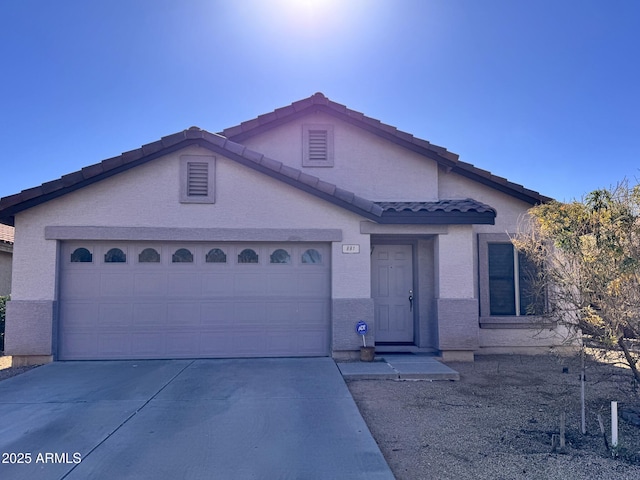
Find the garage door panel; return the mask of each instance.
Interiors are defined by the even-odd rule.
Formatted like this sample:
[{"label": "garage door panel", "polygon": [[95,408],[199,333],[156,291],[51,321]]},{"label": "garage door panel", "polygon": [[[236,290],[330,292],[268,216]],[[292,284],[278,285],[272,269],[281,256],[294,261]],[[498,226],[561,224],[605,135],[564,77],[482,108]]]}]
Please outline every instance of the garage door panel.
[{"label": "garage door panel", "polygon": [[133,296],[158,296],[167,294],[167,280],[165,272],[155,272],[153,273],[142,273],[134,274],[134,285]]},{"label": "garage door panel", "polygon": [[[234,289],[233,293],[236,298],[241,297],[249,297],[259,295],[265,295],[267,292],[267,278],[265,273],[253,271],[244,271],[233,275]],[[239,265],[240,268],[245,266]]]},{"label": "garage door panel", "polygon": [[265,341],[265,328],[261,327],[249,328],[245,327],[241,328],[238,335],[234,335],[233,339],[234,351],[240,356],[256,356],[265,353],[264,345]]},{"label": "garage door panel", "polygon": [[74,333],[70,333],[61,338],[60,349],[66,352],[70,352],[68,359],[77,359],[94,358],[98,349],[98,336],[97,332],[78,332]]},{"label": "garage door panel", "polygon": [[160,327],[168,325],[167,316],[167,306],[163,302],[162,304],[159,298],[158,303],[148,303],[134,304],[133,309],[133,313],[132,324],[137,327],[143,328],[148,327]]},{"label": "garage door panel", "polygon": [[185,328],[190,326],[192,327],[200,325],[200,305],[197,303],[191,303],[181,302],[179,303],[168,303],[168,316],[172,326]]},{"label": "garage door panel", "polygon": [[133,290],[133,280],[130,273],[104,273],[100,275],[100,297],[111,297],[115,296],[119,297],[131,295]]},{"label": "garage door panel", "polygon": [[65,319],[65,325],[73,329],[89,329],[93,330],[97,327],[99,318],[99,305],[95,303],[66,301],[66,302],[61,303],[60,316]]},{"label": "garage door panel", "polygon": [[175,332],[171,333],[167,332],[168,334],[166,338],[166,353],[170,356],[176,355],[184,357],[189,355],[198,356],[193,354],[198,351],[198,336],[191,332]]},{"label": "garage door panel", "polygon": [[287,328],[272,328],[268,330],[265,338],[266,344],[266,349],[271,356],[286,356],[289,352],[298,350],[298,334],[292,334],[291,330]]},{"label": "garage door panel", "polygon": [[116,304],[112,303],[110,304],[101,304],[99,307],[99,324],[101,330],[120,327],[128,327],[133,324],[132,307],[130,304]]},{"label": "garage door panel", "polygon": [[131,351],[131,335],[128,333],[103,333],[98,336],[98,355],[104,358],[111,358],[115,356],[128,356]]},{"label": "garage door panel", "polygon": [[300,324],[309,325],[325,325],[329,312],[329,305],[327,301],[321,300],[306,300],[298,303],[298,320]]},{"label": "garage door panel", "polygon": [[329,340],[328,335],[325,329],[318,328],[316,329],[303,329],[298,337],[299,345],[299,351],[304,355],[308,355],[312,356],[317,355],[322,355],[322,352],[327,350]]},{"label": "garage door panel", "polygon": [[270,321],[270,325],[279,325],[283,324],[288,325],[295,325],[298,320],[298,302],[294,300],[282,300],[277,302],[270,302],[266,307],[266,314]]},{"label": "garage door panel", "polygon": [[169,272],[167,280],[168,288],[168,295],[172,297],[192,297],[196,298],[200,297],[202,293],[201,284],[201,276],[196,272],[181,273],[173,272]]},{"label": "garage door panel", "polygon": [[208,274],[202,275],[202,294],[206,297],[231,297],[234,293],[234,284],[229,280],[230,275],[227,273],[223,274]]},{"label": "garage door panel", "polygon": [[[329,354],[330,338],[329,308],[330,284],[330,249],[324,244],[287,244],[249,243],[208,244],[198,243],[176,245],[170,242],[95,242],[88,248],[95,253],[92,262],[70,262],[70,250],[84,246],[74,242],[62,248],[64,254],[61,258],[59,359],[115,359],[286,356],[325,356]],[[112,248],[124,249],[128,254],[125,263],[104,263],[102,254]],[[188,248],[193,254],[193,263],[173,263],[171,253],[179,248]],[[250,248],[259,254],[259,264],[238,264],[238,253]],[[272,263],[271,254],[279,249],[286,250],[290,255],[287,263]],[[208,264],[206,253],[216,248],[223,250],[227,257],[211,256]],[[154,248],[160,255],[138,256],[147,248]],[[320,263],[302,263],[302,258],[321,259]],[[309,249],[317,250],[321,255],[302,255]]]},{"label": "garage door panel", "polygon": [[235,323],[234,318],[235,302],[230,300],[219,302],[207,302],[201,304],[201,325],[206,328],[208,326],[231,325]]},{"label": "garage door panel", "polygon": [[131,351],[142,357],[155,357],[162,356],[164,351],[166,351],[165,342],[168,338],[164,332],[158,332],[156,333],[135,333],[131,335]]},{"label": "garage door panel", "polygon": [[61,297],[63,299],[79,299],[94,298],[100,295],[99,289],[100,281],[100,275],[96,272],[88,272],[88,273],[76,271],[66,279],[63,291]]},{"label": "garage door panel", "polygon": [[296,295],[298,288],[298,283],[299,281],[296,275],[291,272],[284,273],[279,273],[270,277],[270,280],[267,284],[267,295],[288,296],[292,296]]},{"label": "garage door panel", "polygon": [[205,356],[218,357],[233,356],[233,352],[232,333],[227,329],[220,329],[209,332],[209,331],[201,333],[199,340],[199,352]]},{"label": "garage door panel", "polygon": [[327,281],[327,276],[326,272],[320,272],[316,273],[304,273],[299,276],[297,285],[299,286],[297,290],[301,296],[329,297],[330,293],[330,286]]},{"label": "garage door panel", "polygon": [[234,306],[234,314],[232,321],[237,325],[247,325],[264,324],[266,320],[266,310],[264,302],[258,299],[246,299],[236,303]]}]

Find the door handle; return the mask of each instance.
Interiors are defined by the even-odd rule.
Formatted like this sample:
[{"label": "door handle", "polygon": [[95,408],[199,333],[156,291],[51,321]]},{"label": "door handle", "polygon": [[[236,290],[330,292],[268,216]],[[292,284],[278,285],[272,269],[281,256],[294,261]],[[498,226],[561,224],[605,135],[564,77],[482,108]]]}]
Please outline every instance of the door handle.
[{"label": "door handle", "polygon": [[413,302],[413,290],[409,290],[409,297],[408,297],[410,305],[410,312],[412,312]]}]

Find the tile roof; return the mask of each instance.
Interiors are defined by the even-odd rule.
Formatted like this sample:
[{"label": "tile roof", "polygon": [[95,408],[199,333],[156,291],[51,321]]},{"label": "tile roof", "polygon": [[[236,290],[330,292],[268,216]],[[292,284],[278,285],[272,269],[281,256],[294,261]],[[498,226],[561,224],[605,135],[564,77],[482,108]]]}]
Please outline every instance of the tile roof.
[{"label": "tile roof", "polygon": [[374,202],[383,209],[383,218],[390,223],[405,223],[408,218],[414,218],[416,223],[420,223],[418,219],[429,219],[429,223],[460,223],[493,224],[496,216],[496,210],[488,205],[484,204],[473,199],[469,198],[460,200],[444,200],[429,202]]},{"label": "tile roof", "polygon": [[6,225],[0,224],[0,243],[4,243],[13,244],[14,242],[14,227],[13,227]]},{"label": "tile roof", "polygon": [[469,163],[460,161],[458,155],[438,146],[370,117],[332,101],[319,92],[308,98],[294,102],[290,105],[221,131],[221,135],[237,142],[243,142],[245,139],[264,132],[294,119],[305,115],[312,111],[320,111],[334,116],[427,157],[434,160],[449,171],[456,173],[481,183],[533,205],[550,201],[551,198],[495,175],[485,170],[480,169]]},{"label": "tile roof", "polygon": [[429,202],[374,202],[378,205],[381,206],[384,212],[440,212],[464,212],[491,213],[496,214],[495,209],[487,205],[469,198],[461,200],[445,200]]},{"label": "tile roof", "polygon": [[240,144],[231,141],[220,135],[210,133],[197,127],[190,127],[189,129],[164,137],[160,140],[87,167],[58,179],[4,198],[0,198],[0,222],[12,225],[16,213],[114,175],[190,145],[199,145],[293,186],[371,219],[380,219],[383,209],[371,201],[358,196],[333,184],[327,182],[251,150]]},{"label": "tile roof", "polygon": [[[213,134],[197,127],[192,127],[186,130],[164,137],[159,140],[123,154],[86,167],[78,171],[11,196],[0,198],[0,222],[12,225],[16,213],[132,168],[174,151],[193,145],[199,145],[233,160],[255,170],[263,173],[378,223],[397,223],[400,216],[387,213],[382,205],[359,196],[338,186],[320,179],[249,149],[218,134]],[[449,210],[445,212],[442,208],[429,211],[422,215],[404,216],[403,223],[429,223],[433,219],[440,224],[445,217],[441,213],[447,213],[447,223],[492,223],[496,212],[488,206],[492,213],[476,211]]]},{"label": "tile roof", "polygon": [[455,172],[531,204],[546,202],[551,199],[460,160],[457,155],[442,148],[330,100],[319,92],[310,97],[225,130],[219,134],[214,134],[196,127],[163,137],[159,140],[87,167],[36,187],[0,199],[0,222],[12,226],[15,214],[19,212],[170,153],[192,145],[199,145],[326,200],[378,222],[408,222],[409,215],[414,219],[410,222],[425,223],[429,221],[457,223],[492,223],[496,213],[492,208],[471,200],[450,200],[438,202],[374,202],[358,196],[337,186],[248,149],[239,143],[245,139],[307,114],[311,111],[323,111],[379,136],[434,160],[449,172]]}]

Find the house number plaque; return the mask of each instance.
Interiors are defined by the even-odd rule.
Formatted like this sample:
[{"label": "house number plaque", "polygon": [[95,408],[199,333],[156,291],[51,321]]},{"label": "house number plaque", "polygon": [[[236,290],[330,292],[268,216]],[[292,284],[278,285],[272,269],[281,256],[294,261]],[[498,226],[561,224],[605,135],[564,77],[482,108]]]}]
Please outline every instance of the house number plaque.
[{"label": "house number plaque", "polygon": [[359,254],[360,252],[360,245],[358,244],[343,244],[342,247],[342,253],[345,254]]}]

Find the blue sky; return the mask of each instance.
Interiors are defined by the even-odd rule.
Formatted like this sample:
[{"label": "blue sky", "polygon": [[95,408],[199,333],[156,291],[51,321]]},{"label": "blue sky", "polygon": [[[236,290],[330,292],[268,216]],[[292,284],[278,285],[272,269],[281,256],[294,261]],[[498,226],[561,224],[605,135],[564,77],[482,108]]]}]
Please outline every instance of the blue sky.
[{"label": "blue sky", "polygon": [[321,91],[331,99],[459,154],[462,160],[560,200],[576,199],[595,188],[611,186],[625,177],[634,182],[640,175],[640,3],[636,0],[261,0],[1,0],[0,5],[0,197],[13,194],[194,125],[216,132]]}]

